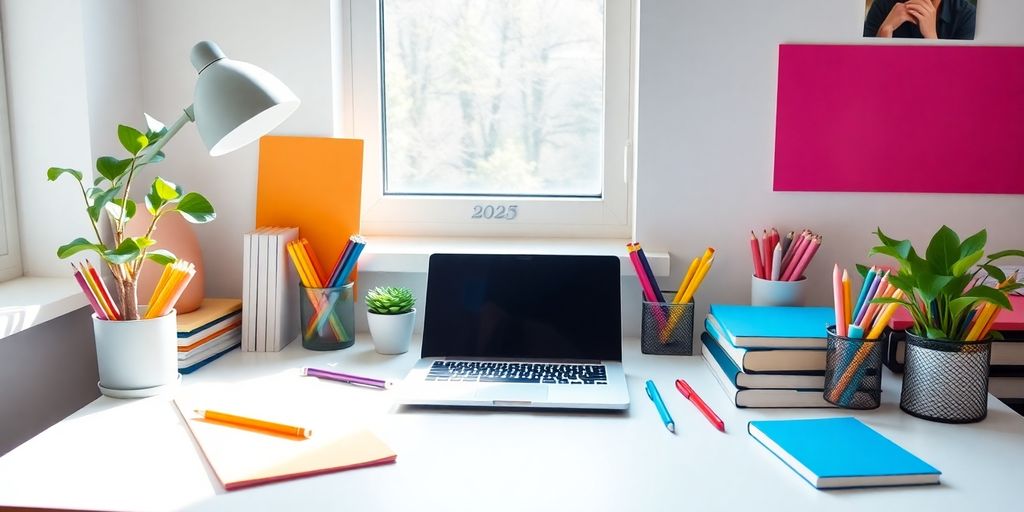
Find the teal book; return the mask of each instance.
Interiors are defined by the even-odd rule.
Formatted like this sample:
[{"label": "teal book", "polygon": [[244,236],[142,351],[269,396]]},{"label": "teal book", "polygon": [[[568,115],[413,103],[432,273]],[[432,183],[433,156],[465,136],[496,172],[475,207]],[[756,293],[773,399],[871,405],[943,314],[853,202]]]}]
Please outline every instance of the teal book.
[{"label": "teal book", "polygon": [[938,484],[941,472],[852,416],[838,418],[750,421],[747,432],[809,483],[819,489]]},{"label": "teal book", "polygon": [[823,307],[787,307],[713,304],[710,308],[709,318],[718,325],[729,343],[739,348],[764,349],[824,349],[826,345],[826,327],[835,324],[835,314],[833,308]]}]

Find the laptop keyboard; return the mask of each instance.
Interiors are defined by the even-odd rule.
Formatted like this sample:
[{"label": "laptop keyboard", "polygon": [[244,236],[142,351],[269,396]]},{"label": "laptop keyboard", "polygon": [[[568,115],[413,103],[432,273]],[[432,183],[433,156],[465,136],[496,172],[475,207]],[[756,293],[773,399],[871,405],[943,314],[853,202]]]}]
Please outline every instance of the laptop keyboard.
[{"label": "laptop keyboard", "polygon": [[427,381],[470,382],[523,383],[565,384],[572,385],[607,385],[607,373],[604,365],[594,364],[533,363],[513,362],[449,361],[434,361],[426,378]]}]

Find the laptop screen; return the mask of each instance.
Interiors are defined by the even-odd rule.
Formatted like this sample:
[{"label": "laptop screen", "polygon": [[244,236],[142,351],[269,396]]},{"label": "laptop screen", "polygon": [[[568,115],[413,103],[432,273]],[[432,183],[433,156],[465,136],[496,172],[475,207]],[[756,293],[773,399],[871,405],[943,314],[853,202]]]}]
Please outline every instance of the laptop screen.
[{"label": "laptop screen", "polygon": [[438,254],[430,256],[421,357],[472,357],[621,360],[620,278],[618,257],[612,256]]}]

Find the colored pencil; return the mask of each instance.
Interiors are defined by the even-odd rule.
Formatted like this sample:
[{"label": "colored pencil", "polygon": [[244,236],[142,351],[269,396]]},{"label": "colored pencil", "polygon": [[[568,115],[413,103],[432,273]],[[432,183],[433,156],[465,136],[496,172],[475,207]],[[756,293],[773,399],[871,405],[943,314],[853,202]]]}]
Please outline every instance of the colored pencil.
[{"label": "colored pencil", "polygon": [[764,266],[757,239],[753,231],[751,231],[750,244],[754,266],[754,275],[758,278],[765,279]]},{"label": "colored pencil", "polygon": [[834,266],[832,279],[833,289],[834,308],[836,328],[836,335],[846,337],[848,332],[847,323],[845,316],[845,305],[842,297],[843,289],[843,285],[841,279],[841,273],[837,263]]},{"label": "colored pencil", "polygon": [[72,264],[74,278],[82,290],[97,317],[102,320],[109,320],[104,310],[100,305],[96,297],[89,286],[81,272]]},{"label": "colored pencil", "polygon": [[783,260],[788,252],[792,244],[794,237],[794,232],[790,231],[782,241]]},{"label": "colored pencil", "polygon": [[852,315],[852,303],[850,295],[851,295],[851,284],[848,271],[845,268],[842,275],[843,297],[845,309],[844,314],[844,325],[848,325],[851,321]]},{"label": "colored pencil", "polygon": [[762,235],[762,253],[764,273],[764,279],[770,279],[772,274],[772,253],[773,247],[771,246],[770,237],[767,231],[765,230]]},{"label": "colored pencil", "polygon": [[799,261],[795,266],[788,280],[791,281],[796,281],[803,277],[804,272],[821,244],[821,237],[819,235],[809,242],[807,247],[804,251]]},{"label": "colored pencil", "polygon": [[333,286],[342,286],[350,280],[349,278],[366,243],[365,239],[359,235],[352,236],[353,244],[352,249],[338,274],[337,280],[332,283]]},{"label": "colored pencil", "polygon": [[658,284],[655,276],[652,270],[640,243],[636,243],[635,245],[637,257],[646,276],[659,302],[663,302],[663,294]]},{"label": "colored pencil", "polygon": [[113,300],[104,281],[102,280],[97,271],[91,264],[90,260],[85,260],[84,264],[97,284],[102,298],[113,314],[113,320],[121,320],[121,315],[119,309]]},{"label": "colored pencil", "polygon": [[782,247],[780,243],[776,241],[775,247],[773,251],[772,264],[772,269],[771,280],[776,281],[780,280],[781,269],[782,251]]},{"label": "colored pencil", "polygon": [[849,318],[851,323],[855,323],[854,319],[857,317],[863,304],[864,303],[870,287],[874,278],[876,271],[876,269],[873,265],[866,274],[856,302]]},{"label": "colored pencil", "polygon": [[685,276],[681,282],[673,299],[673,303],[678,303],[684,292],[688,284],[696,273],[700,262],[700,257],[695,257],[692,261]]}]

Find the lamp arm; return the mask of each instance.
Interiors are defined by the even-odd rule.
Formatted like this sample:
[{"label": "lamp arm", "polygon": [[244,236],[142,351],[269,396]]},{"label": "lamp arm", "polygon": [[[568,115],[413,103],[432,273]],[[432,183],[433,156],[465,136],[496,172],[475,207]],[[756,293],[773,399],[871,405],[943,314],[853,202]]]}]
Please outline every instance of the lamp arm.
[{"label": "lamp arm", "polygon": [[146,148],[143,155],[137,160],[136,165],[143,165],[149,163],[152,159],[167,143],[173,137],[187,124],[195,121],[193,104],[184,109],[182,115],[172,124],[168,128],[167,133],[163,136],[154,144]]}]

